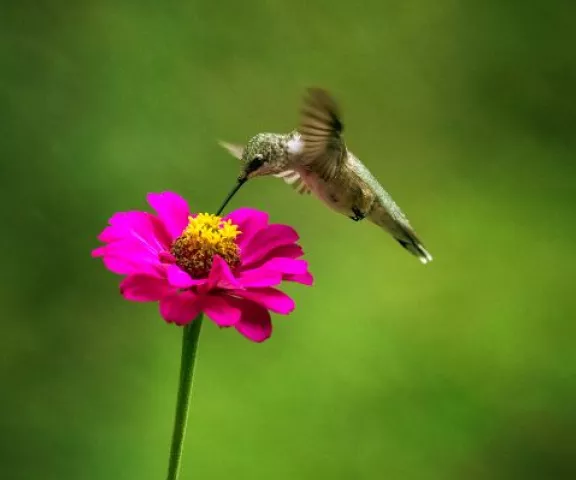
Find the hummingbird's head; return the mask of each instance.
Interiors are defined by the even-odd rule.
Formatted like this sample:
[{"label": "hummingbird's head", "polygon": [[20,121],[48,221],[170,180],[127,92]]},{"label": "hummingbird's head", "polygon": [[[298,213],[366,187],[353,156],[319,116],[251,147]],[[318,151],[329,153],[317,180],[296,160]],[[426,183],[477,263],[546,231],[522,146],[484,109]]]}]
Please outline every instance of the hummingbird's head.
[{"label": "hummingbird's head", "polygon": [[245,180],[256,177],[279,173],[284,170],[284,164],[285,150],[281,140],[277,134],[261,133],[251,138],[245,147],[240,145],[221,142],[219,143],[231,154],[241,161],[241,174],[239,178]]},{"label": "hummingbird's head", "polygon": [[279,142],[278,135],[265,133],[261,133],[251,138],[243,150],[241,159],[242,165],[242,174],[246,179],[278,173],[282,170],[281,166],[284,153],[281,143]]},{"label": "hummingbird's head", "polygon": [[281,140],[277,134],[262,133],[251,138],[245,147],[235,144],[226,143],[221,141],[220,144],[234,156],[241,161],[241,173],[238,178],[236,185],[229,194],[223,203],[219,211],[221,213],[231,199],[248,179],[260,176],[271,175],[279,173],[285,170],[284,162],[285,156],[285,151]]}]

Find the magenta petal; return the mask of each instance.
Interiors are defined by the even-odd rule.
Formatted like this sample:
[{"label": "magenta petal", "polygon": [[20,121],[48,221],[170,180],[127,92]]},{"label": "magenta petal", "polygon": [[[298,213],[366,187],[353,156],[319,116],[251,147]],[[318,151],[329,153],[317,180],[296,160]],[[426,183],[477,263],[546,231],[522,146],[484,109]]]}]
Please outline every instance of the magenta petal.
[{"label": "magenta petal", "polygon": [[107,242],[107,244],[94,250],[91,255],[102,257],[106,267],[115,273],[121,274],[146,273],[159,276],[162,269],[159,260],[159,255],[167,250],[170,243],[170,239],[163,225],[158,218],[148,212],[130,211],[117,213],[109,219],[110,226],[105,228],[98,238],[102,241]]},{"label": "magenta petal", "polygon": [[288,281],[294,282],[309,286],[313,285],[314,281],[313,275],[308,272],[305,273],[301,274],[287,274],[283,276],[283,280]]},{"label": "magenta petal", "polygon": [[302,274],[308,271],[308,264],[305,260],[301,260],[286,258],[272,258],[272,259],[263,264],[260,268],[265,269],[276,271],[288,274]]},{"label": "magenta petal", "polygon": [[92,249],[91,256],[94,258],[96,258],[104,256],[106,252],[106,246],[101,246],[97,248],[93,250]]},{"label": "magenta petal", "polygon": [[126,239],[128,240],[117,241],[94,250],[93,255],[102,257],[106,267],[113,272],[119,274],[146,273],[157,276],[161,275],[160,273],[164,268],[159,260],[159,254],[152,249],[147,245],[133,239]]},{"label": "magenta petal", "polygon": [[248,290],[240,290],[232,292],[235,295],[247,299],[259,304],[263,307],[280,314],[287,314],[293,311],[295,307],[294,301],[286,294],[281,291],[271,287],[266,287],[264,288],[255,288]]},{"label": "magenta petal", "polygon": [[223,220],[231,220],[233,224],[237,225],[241,233],[237,238],[238,245],[242,248],[246,246],[254,236],[258,232],[267,226],[269,218],[267,213],[249,208],[240,208],[223,217]]},{"label": "magenta petal", "polygon": [[165,226],[172,240],[180,236],[188,224],[189,210],[187,202],[181,197],[175,193],[171,192],[164,192],[160,193],[148,193],[147,200],[150,205],[157,213],[159,218]]},{"label": "magenta petal", "polygon": [[268,270],[260,268],[241,272],[238,278],[239,283],[245,288],[254,287],[266,287],[279,285],[283,279],[282,273],[272,270]]},{"label": "magenta petal", "polygon": [[112,272],[119,275],[126,275],[140,273],[160,277],[162,276],[155,265],[150,263],[136,262],[128,258],[123,258],[122,256],[110,255],[103,255],[102,260],[106,268]]},{"label": "magenta petal", "polygon": [[287,258],[291,258],[295,259],[300,257],[304,255],[304,251],[300,245],[293,243],[294,244],[284,245],[279,247],[273,250],[268,255],[273,258],[276,257]]},{"label": "magenta petal", "polygon": [[172,264],[167,267],[167,277],[169,284],[177,288],[189,288],[196,285],[206,282],[205,279],[200,280],[192,278],[189,274],[184,271],[176,264]]},{"label": "magenta petal", "polygon": [[189,291],[183,292],[173,292],[163,297],[160,301],[160,314],[168,323],[175,323],[179,325],[184,325],[190,323],[201,312],[201,303],[198,296]]},{"label": "magenta petal", "polygon": [[271,258],[285,258],[296,259],[304,255],[302,247],[295,243],[292,243],[287,245],[283,245],[272,250],[267,253],[266,257],[258,261],[251,263],[251,269],[264,263]]},{"label": "magenta petal", "polygon": [[218,255],[214,255],[210,273],[208,277],[207,288],[209,290],[216,288],[227,289],[234,289],[241,288],[241,284],[237,281],[227,263]]},{"label": "magenta petal", "polygon": [[244,302],[242,310],[242,315],[239,322],[234,325],[238,332],[250,340],[256,342],[262,342],[270,337],[272,332],[272,325],[269,312],[264,308],[256,304],[249,302]]},{"label": "magenta petal", "polygon": [[251,262],[249,266],[250,269],[254,269],[259,268],[266,263],[271,259],[278,258],[297,259],[305,254],[302,247],[297,244],[293,243],[288,245],[283,245],[274,249],[268,253],[265,257],[260,259],[261,260]]},{"label": "magenta petal", "polygon": [[143,274],[134,274],[126,277],[120,284],[120,293],[128,300],[139,302],[159,301],[168,291],[167,285],[164,279]]},{"label": "magenta petal", "polygon": [[146,272],[141,268],[129,260],[120,257],[108,256],[103,256],[102,260],[106,268],[112,272],[119,275],[126,275],[140,273],[152,273],[150,272]]},{"label": "magenta petal", "polygon": [[98,237],[98,241],[109,243],[131,239],[137,241],[151,250],[157,252],[167,250],[171,244],[171,239],[168,235],[163,223],[155,216],[150,213],[141,211],[129,211],[127,212],[119,212],[113,215],[109,220],[110,226],[105,228]]},{"label": "magenta petal", "polygon": [[242,300],[227,296],[207,295],[202,302],[202,308],[205,314],[218,325],[222,327],[228,327],[237,323],[240,319],[242,311],[241,308]]},{"label": "magenta petal", "polygon": [[248,266],[261,260],[267,257],[277,248],[295,243],[299,239],[298,235],[294,229],[286,225],[274,224],[267,227],[267,228],[258,232],[250,242],[249,246],[242,256],[244,266]]},{"label": "magenta petal", "polygon": [[160,252],[158,256],[160,263],[165,264],[173,264],[177,262],[177,260],[173,254],[167,251],[165,252]]},{"label": "magenta petal", "polygon": [[152,246],[150,243],[146,243],[135,237],[128,237],[102,246],[97,253],[100,256],[114,255],[134,259],[145,258],[160,263],[159,258],[160,253],[163,251],[159,245]]}]

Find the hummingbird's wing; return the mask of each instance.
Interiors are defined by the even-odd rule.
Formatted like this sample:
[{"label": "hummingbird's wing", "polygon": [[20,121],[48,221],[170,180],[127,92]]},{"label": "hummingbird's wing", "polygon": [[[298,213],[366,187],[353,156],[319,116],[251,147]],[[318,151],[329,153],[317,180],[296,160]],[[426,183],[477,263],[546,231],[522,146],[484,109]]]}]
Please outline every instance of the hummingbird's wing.
[{"label": "hummingbird's wing", "polygon": [[288,184],[292,186],[297,193],[304,194],[310,194],[311,190],[310,189],[301,177],[299,173],[293,170],[287,170],[273,175],[276,177],[281,178]]},{"label": "hummingbird's wing", "polygon": [[346,156],[346,147],[341,134],[343,130],[339,108],[333,97],[325,90],[318,88],[309,88],[302,107],[300,123],[298,130],[303,142],[302,163],[312,169],[326,181],[331,180],[337,173],[345,162]]},{"label": "hummingbird's wing", "polygon": [[244,146],[238,144],[234,144],[222,141],[217,142],[224,148],[233,156],[238,159],[242,159],[243,149],[244,151]]}]

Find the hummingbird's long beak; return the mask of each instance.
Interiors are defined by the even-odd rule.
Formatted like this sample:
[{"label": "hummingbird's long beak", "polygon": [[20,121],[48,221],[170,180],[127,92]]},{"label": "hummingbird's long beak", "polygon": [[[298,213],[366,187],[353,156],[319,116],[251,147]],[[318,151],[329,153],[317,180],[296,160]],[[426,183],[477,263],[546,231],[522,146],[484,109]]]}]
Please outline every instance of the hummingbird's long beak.
[{"label": "hummingbird's long beak", "polygon": [[221,206],[218,210],[216,214],[216,215],[220,216],[227,205],[247,180],[247,176],[243,174],[237,179],[237,183],[234,187],[229,193]]}]

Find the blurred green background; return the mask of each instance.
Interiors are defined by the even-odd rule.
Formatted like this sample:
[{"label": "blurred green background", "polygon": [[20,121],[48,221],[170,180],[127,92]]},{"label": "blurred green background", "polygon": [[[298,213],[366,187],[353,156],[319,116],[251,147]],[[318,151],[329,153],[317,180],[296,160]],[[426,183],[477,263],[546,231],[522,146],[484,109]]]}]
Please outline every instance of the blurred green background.
[{"label": "blurred green background", "polygon": [[576,5],[568,1],[526,2],[499,0],[472,2],[410,0],[402,2],[290,1],[133,2],[107,1],[3,2],[0,8],[0,178],[2,267],[0,357],[0,478],[8,480],[162,479],[165,475],[178,376],[180,329],[163,323],[154,304],[131,304],[118,296],[118,279],[89,255],[98,234],[114,211],[146,208],[145,193],[170,189],[187,197],[195,210],[215,210],[233,183],[239,166],[215,141],[244,142],[259,131],[288,131],[295,127],[303,88],[316,84],[332,90],[342,105],[348,145],[369,166],[406,212],[436,260],[425,268],[376,227],[337,216],[313,198],[297,196],[278,179],[261,179],[246,187],[231,204],[269,210],[274,221],[296,226],[316,280],[315,287],[287,286],[299,306],[289,318],[276,316],[273,338],[260,346],[207,322],[203,328],[182,479],[387,479],[398,480],[491,479],[576,479],[575,233]]}]

